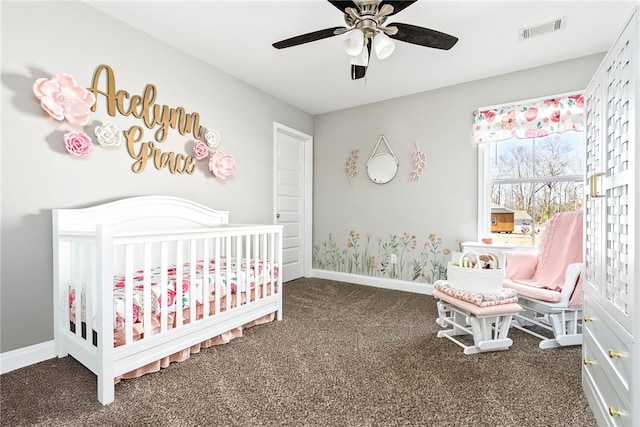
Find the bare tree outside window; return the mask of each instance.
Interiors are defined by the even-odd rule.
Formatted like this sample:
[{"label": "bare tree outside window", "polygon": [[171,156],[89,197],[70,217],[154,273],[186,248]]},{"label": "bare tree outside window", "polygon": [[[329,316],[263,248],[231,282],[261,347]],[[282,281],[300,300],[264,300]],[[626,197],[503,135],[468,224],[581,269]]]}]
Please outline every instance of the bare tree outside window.
[{"label": "bare tree outside window", "polygon": [[582,209],[583,197],[583,175],[584,151],[583,132],[568,131],[543,137],[528,139],[512,139],[490,143],[490,174],[492,233],[493,241],[521,246],[537,246],[547,221],[557,213],[574,211]]}]

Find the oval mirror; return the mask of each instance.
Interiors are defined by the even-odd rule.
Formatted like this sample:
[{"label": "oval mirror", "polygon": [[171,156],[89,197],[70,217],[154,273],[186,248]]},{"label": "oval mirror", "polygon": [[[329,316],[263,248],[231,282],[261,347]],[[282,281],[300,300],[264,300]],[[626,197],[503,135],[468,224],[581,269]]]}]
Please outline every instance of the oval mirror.
[{"label": "oval mirror", "polygon": [[392,180],[396,176],[398,166],[394,157],[394,156],[389,153],[378,153],[371,158],[367,163],[367,173],[370,179],[376,183],[383,184]]}]

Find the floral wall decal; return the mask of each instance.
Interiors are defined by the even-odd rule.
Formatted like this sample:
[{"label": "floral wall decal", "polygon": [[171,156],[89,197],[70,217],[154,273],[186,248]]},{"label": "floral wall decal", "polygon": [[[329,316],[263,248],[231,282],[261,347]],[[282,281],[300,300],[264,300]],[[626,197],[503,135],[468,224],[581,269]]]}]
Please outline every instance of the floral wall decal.
[{"label": "floral wall decal", "polygon": [[92,107],[96,100],[94,94],[86,89],[77,85],[75,78],[68,74],[63,73],[55,75],[52,79],[43,78],[37,79],[33,85],[33,91],[37,99],[39,99],[42,107],[50,116],[59,121],[66,119],[69,123],[77,125],[84,126],[89,122]]},{"label": "floral wall decal", "polygon": [[432,233],[427,237],[418,254],[412,254],[418,247],[418,237],[404,232],[402,236],[390,235],[385,239],[380,237],[375,240],[375,247],[371,248],[373,241],[371,234],[366,234],[364,242],[356,231],[351,230],[346,239],[346,247],[342,247],[333,239],[333,233],[329,233],[329,240],[315,246],[313,252],[313,266],[320,269],[394,279],[424,282],[432,284],[441,279],[446,279],[447,259],[451,254],[451,250],[442,246],[442,240]]},{"label": "floral wall decal", "polygon": [[350,184],[352,184],[353,186],[352,178],[357,175],[357,171],[356,169],[357,167],[356,162],[359,156],[359,150],[356,149],[351,151],[348,159],[346,163],[346,175],[348,176]]},{"label": "floral wall decal", "polygon": [[69,153],[75,156],[80,157],[85,157],[91,152],[92,144],[90,137],[86,133],[82,131],[71,131],[64,134],[64,143],[65,147]]},{"label": "floral wall decal", "polygon": [[419,149],[417,142],[414,141],[416,150],[409,155],[411,166],[409,177],[409,182],[415,182],[419,181],[421,175],[425,168],[426,158],[425,154],[421,151]]}]

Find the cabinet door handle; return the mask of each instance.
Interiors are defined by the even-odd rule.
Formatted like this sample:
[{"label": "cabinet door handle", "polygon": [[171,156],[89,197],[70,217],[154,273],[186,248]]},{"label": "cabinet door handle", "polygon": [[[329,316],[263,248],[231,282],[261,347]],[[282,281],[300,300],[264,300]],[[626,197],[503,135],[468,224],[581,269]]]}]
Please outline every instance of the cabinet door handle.
[{"label": "cabinet door handle", "polygon": [[593,321],[593,318],[589,316],[584,316],[583,321],[585,322],[589,322]]},{"label": "cabinet door handle", "polygon": [[595,361],[585,358],[584,360],[584,364],[587,365],[591,365],[595,364]]},{"label": "cabinet door handle", "polygon": [[589,179],[590,192],[589,193],[591,197],[595,198],[599,198],[604,197],[604,195],[599,193],[598,190],[598,178],[605,175],[603,172],[599,172],[601,173],[594,173]]},{"label": "cabinet door handle", "polygon": [[625,414],[621,411],[616,410],[616,409],[611,406],[609,406],[608,410],[610,415],[613,416],[621,416]]},{"label": "cabinet door handle", "polygon": [[620,358],[624,355],[621,353],[617,352],[613,351],[615,350],[609,349],[608,354],[610,358]]}]

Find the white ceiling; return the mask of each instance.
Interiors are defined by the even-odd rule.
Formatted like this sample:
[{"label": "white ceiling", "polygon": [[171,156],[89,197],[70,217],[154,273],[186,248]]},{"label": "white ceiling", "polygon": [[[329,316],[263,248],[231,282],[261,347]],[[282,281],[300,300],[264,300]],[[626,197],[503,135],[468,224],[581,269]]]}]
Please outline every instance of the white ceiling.
[{"label": "white ceiling", "polygon": [[[349,57],[342,48],[343,35],[280,50],[273,48],[271,43],[316,30],[345,25],[342,12],[325,0],[269,1],[101,1],[85,0],[88,4],[130,25],[235,77],[311,114],[324,113],[457,84],[601,52],[608,50],[638,1],[446,1],[420,0],[388,19],[386,24],[400,22],[433,29],[459,37],[458,43],[449,51],[428,48],[398,41],[394,54],[382,61],[373,56],[365,79],[351,81]],[[567,16],[566,29],[536,36],[524,41],[518,41],[518,28],[538,25]]]}]

